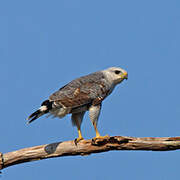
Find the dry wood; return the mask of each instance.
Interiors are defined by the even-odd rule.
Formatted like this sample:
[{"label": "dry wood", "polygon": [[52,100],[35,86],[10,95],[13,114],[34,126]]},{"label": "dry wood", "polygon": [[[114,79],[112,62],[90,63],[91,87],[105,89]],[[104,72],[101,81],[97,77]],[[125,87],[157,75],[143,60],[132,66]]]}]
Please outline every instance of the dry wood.
[{"label": "dry wood", "polygon": [[5,153],[4,154],[0,153],[0,169],[6,168],[6,167],[21,163],[44,159],[49,158],[64,156],[84,155],[88,155],[92,153],[97,153],[109,151],[114,150],[139,150],[162,151],[169,151],[173,150],[180,149],[180,137],[148,137],[140,138],[120,136],[114,136],[112,137],[108,137],[103,139],[89,140],[84,140],[80,141],[77,145],[72,141],[59,142],[55,143],[26,148],[11,152]]}]

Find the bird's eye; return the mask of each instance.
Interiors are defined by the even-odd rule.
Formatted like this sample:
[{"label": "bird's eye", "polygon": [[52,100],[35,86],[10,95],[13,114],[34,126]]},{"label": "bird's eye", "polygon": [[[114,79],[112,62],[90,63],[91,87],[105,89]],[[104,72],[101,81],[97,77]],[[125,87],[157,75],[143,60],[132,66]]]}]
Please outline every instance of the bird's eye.
[{"label": "bird's eye", "polygon": [[115,74],[120,74],[121,72],[122,71],[116,70],[115,69]]}]

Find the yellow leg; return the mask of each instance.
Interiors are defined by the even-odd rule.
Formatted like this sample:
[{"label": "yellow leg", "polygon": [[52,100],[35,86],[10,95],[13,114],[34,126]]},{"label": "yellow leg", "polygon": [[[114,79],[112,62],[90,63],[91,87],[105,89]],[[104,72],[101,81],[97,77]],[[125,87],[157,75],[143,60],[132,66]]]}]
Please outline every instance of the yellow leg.
[{"label": "yellow leg", "polygon": [[78,133],[79,137],[74,140],[76,141],[74,141],[77,146],[77,144],[78,142],[82,140],[83,140],[83,138],[81,132],[80,126],[78,121],[76,121],[76,125],[78,130]]},{"label": "yellow leg", "polygon": [[97,124],[95,122],[93,125],[96,133],[96,137],[93,139],[100,139],[109,138],[109,135],[103,136],[102,137],[98,131],[97,126]]},{"label": "yellow leg", "polygon": [[96,134],[96,138],[97,138],[101,137],[99,132],[98,131],[96,123],[94,123],[94,126]]},{"label": "yellow leg", "polygon": [[81,139],[79,140],[83,139],[81,132],[80,128],[79,130],[78,128],[78,135],[79,135],[78,139]]}]

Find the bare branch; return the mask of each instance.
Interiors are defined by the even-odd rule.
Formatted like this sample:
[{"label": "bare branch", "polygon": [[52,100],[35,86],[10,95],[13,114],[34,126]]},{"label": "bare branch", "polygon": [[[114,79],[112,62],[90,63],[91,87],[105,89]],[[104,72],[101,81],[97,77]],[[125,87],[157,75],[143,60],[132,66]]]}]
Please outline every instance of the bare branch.
[{"label": "bare branch", "polygon": [[148,137],[140,138],[120,136],[113,136],[115,137],[110,137],[102,139],[90,140],[84,140],[80,141],[77,145],[72,141],[59,142],[55,143],[26,148],[4,154],[0,153],[0,169],[2,169],[16,164],[49,158],[64,156],[87,155],[93,153],[97,153],[109,151],[114,150],[136,150],[159,151],[169,151],[173,150],[180,149],[180,137]]}]

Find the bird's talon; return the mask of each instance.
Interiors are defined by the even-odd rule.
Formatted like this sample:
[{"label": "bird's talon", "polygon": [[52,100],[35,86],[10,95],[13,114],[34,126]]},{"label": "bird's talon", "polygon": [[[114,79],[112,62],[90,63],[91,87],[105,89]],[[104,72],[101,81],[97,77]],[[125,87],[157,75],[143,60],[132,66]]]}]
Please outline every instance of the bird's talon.
[{"label": "bird's talon", "polygon": [[109,135],[105,135],[104,138],[110,138],[110,136]]},{"label": "bird's talon", "polygon": [[104,135],[106,136],[97,136],[91,140],[94,142],[98,139],[102,139],[102,140],[107,138],[111,138],[110,137],[109,135]]},{"label": "bird's talon", "polygon": [[84,139],[81,137],[78,138],[77,137],[74,141],[75,145],[77,145],[77,143],[78,143],[82,140]]}]

